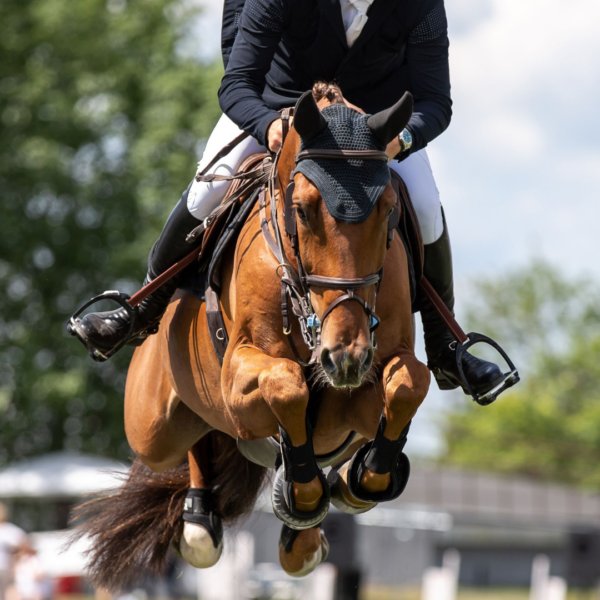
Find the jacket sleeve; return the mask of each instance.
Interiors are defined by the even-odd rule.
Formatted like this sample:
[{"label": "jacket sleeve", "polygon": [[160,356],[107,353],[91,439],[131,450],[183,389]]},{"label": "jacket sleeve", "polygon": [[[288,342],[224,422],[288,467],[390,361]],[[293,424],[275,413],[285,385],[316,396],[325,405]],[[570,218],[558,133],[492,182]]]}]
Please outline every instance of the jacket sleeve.
[{"label": "jacket sleeve", "polygon": [[452,114],[452,103],[450,92],[448,28],[446,14],[443,0],[439,0],[420,23],[411,31],[407,46],[407,61],[409,69],[412,91],[415,101],[415,109],[408,126],[413,138],[412,153],[420,150],[444,131],[449,125]]},{"label": "jacket sleeve", "polygon": [[262,97],[266,82],[266,76],[270,69],[275,52],[280,41],[286,18],[282,0],[247,0],[242,13],[240,26],[219,91],[219,102],[222,110],[231,120],[258,140],[262,145],[266,146],[266,133],[270,124],[280,116],[278,112],[268,107]]}]

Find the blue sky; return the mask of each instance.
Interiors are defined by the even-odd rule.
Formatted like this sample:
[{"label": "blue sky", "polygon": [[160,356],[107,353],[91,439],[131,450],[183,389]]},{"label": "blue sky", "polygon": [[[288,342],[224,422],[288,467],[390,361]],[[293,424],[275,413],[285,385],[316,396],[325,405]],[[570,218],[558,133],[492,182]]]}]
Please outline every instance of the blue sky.
[{"label": "blue sky", "polygon": [[[429,153],[451,232],[459,292],[466,293],[469,281],[528,264],[533,258],[544,258],[566,273],[585,274],[600,280],[600,124],[600,2],[591,0],[446,0],[451,42],[450,54],[454,116],[449,130],[429,146]],[[433,389],[415,422],[409,443],[413,453],[434,454],[441,450],[435,420],[450,398]],[[205,12],[197,28],[197,52],[207,57],[218,53],[222,0],[205,0]],[[461,297],[456,304],[460,317]]]}]

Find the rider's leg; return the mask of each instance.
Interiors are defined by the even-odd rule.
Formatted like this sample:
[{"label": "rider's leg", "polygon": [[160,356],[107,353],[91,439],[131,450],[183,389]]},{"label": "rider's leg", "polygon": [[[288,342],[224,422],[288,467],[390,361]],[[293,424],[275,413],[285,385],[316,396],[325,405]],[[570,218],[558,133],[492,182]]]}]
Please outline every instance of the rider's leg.
[{"label": "rider's leg", "polygon": [[[187,235],[224,199],[231,182],[201,183],[194,181],[184,193],[169,217],[159,238],[150,254],[146,283],[152,280],[190,253],[201,240],[191,244],[186,241]],[[113,311],[88,314],[82,319],[73,333],[85,339],[88,344],[101,351],[110,351],[128,334],[130,322],[127,312],[123,308]],[[146,299],[139,306],[139,314],[133,338],[134,343],[139,342],[158,330],[158,325],[171,298],[178,286],[180,278],[174,277]],[[199,165],[200,170],[217,154],[219,150],[238,136],[242,132],[224,115],[213,131],[202,160]],[[262,149],[253,138],[246,138],[231,152],[210,169],[209,173],[228,174],[235,172],[246,158]]]},{"label": "rider's leg", "polygon": [[[194,180],[187,198],[188,209],[193,216],[199,220],[206,218],[214,208],[218,206],[226,195],[231,183],[226,181],[214,182],[198,182]],[[225,115],[221,116],[208,141],[201,160],[198,164],[197,173],[201,172],[226,144],[231,142],[243,132]],[[228,155],[221,159],[209,170],[207,174],[229,175],[234,174],[245,159],[254,154],[266,150],[254,138],[248,137],[231,150]]]},{"label": "rider's leg", "polygon": [[[449,309],[453,312],[454,306],[454,295],[452,261],[450,240],[438,192],[426,151],[422,150],[410,156],[402,162],[393,161],[389,164],[403,179],[406,185],[419,220],[425,251],[424,274]],[[461,385],[455,358],[455,353],[449,346],[454,340],[440,316],[428,299],[423,299],[421,309],[428,365],[432,371],[440,389],[454,389]],[[502,372],[498,366],[465,353],[463,364],[465,374],[475,392],[484,393],[496,386],[503,378]]]}]

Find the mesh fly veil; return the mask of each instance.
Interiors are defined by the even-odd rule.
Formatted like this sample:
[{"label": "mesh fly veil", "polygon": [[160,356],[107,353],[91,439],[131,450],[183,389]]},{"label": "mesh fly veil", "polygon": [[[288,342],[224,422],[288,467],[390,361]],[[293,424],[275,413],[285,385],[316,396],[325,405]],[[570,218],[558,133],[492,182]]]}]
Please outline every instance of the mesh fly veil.
[{"label": "mesh fly veil", "polygon": [[[331,215],[338,221],[353,223],[360,223],[369,217],[384,189],[390,180],[389,168],[383,160],[340,160],[319,158],[301,160],[293,173],[302,173],[317,187]],[[385,150],[385,146],[375,138],[366,122],[370,115],[364,115],[342,104],[334,104],[324,108],[321,113],[327,122],[327,127],[310,141],[301,140],[300,150],[314,149],[359,150]]]}]

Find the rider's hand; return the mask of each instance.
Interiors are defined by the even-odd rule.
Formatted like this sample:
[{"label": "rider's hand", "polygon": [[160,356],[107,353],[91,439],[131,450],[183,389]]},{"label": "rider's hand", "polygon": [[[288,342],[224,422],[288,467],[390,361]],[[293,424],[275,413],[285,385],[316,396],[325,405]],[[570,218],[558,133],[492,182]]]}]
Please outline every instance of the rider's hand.
[{"label": "rider's hand", "polygon": [[400,142],[397,136],[387,145],[386,152],[388,156],[389,160],[395,159],[393,158],[398,155],[401,150]]},{"label": "rider's hand", "polygon": [[270,151],[274,153],[278,152],[281,147],[283,134],[282,129],[282,119],[277,119],[272,122],[268,129],[267,133],[267,137],[268,147]]}]

